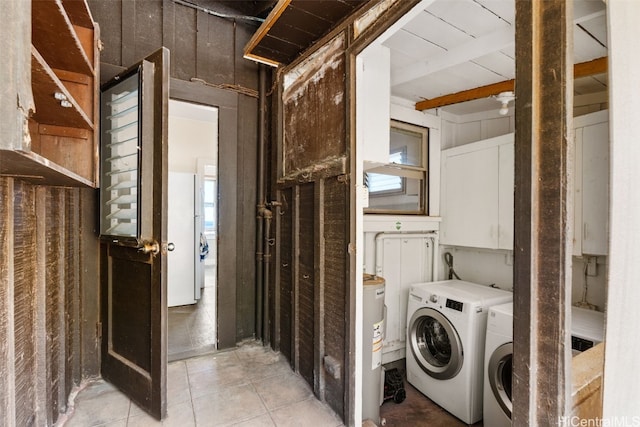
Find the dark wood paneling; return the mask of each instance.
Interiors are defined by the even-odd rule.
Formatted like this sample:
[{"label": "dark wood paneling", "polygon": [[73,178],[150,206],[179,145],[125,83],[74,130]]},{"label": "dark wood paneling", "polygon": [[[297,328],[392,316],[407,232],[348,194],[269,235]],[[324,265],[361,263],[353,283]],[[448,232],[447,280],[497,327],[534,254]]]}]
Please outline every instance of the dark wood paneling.
[{"label": "dark wood paneling", "polygon": [[298,369],[303,378],[314,388],[315,346],[315,291],[314,287],[315,283],[315,250],[316,243],[314,237],[316,221],[316,212],[314,183],[299,186],[299,199],[297,203],[297,231],[299,235],[298,243],[299,253],[297,260],[298,264],[297,280],[298,284],[298,304],[296,316],[298,325]]},{"label": "dark wood paneling", "polygon": [[197,14],[195,10],[177,5],[175,5],[175,13],[172,28],[165,30],[166,31],[175,30],[171,35],[174,47],[171,51],[171,75],[176,78],[184,80],[188,80],[197,75],[196,67],[197,49],[197,39],[198,35],[196,31],[185,31],[185,29],[196,29],[196,21]]},{"label": "dark wood paneling", "polygon": [[100,53],[100,61],[106,63],[121,66],[123,66],[122,55],[122,11],[122,2],[118,1],[88,0],[89,6],[95,21],[100,16],[99,24],[100,26],[100,37],[103,45],[103,49]]},{"label": "dark wood paneling", "polygon": [[80,247],[76,234],[68,232],[79,225],[79,189],[71,189],[66,192],[65,207],[65,229],[63,245],[65,249],[64,266],[64,280],[65,286],[64,305],[66,314],[63,320],[65,328],[66,347],[64,360],[65,378],[64,396],[68,396],[73,386],[79,384],[81,379],[80,368],[80,356],[81,352],[80,341],[80,303],[79,278],[80,266],[79,262],[80,254]]},{"label": "dark wood paneling", "polygon": [[234,56],[235,60],[235,79],[234,83],[243,87],[256,90],[258,89],[259,73],[258,64],[242,57],[242,49],[253,35],[254,27],[239,25],[235,27],[235,44],[234,46],[235,52]]},{"label": "dark wood paneling", "polygon": [[325,256],[324,271],[325,287],[324,302],[324,329],[326,333],[324,338],[325,354],[342,363],[342,375],[337,379],[329,375],[325,375],[325,400],[338,414],[343,414],[345,409],[345,382],[344,367],[348,365],[345,342],[348,335],[347,311],[348,275],[348,255],[347,251],[349,231],[348,212],[349,188],[346,182],[340,182],[337,177],[325,180],[324,189],[324,250]]},{"label": "dark wood paneling", "polygon": [[294,360],[292,341],[293,341],[292,327],[293,321],[293,202],[293,193],[291,188],[282,191],[280,199],[283,205],[281,209],[282,214],[279,218],[280,222],[280,234],[278,237],[280,252],[279,275],[278,289],[280,302],[279,306],[280,314],[278,319],[280,332],[279,341],[279,350],[292,364]]},{"label": "dark wood paneling", "polygon": [[257,191],[256,186],[257,180],[256,169],[257,161],[256,138],[255,129],[257,129],[258,107],[257,99],[251,97],[242,96],[238,97],[238,109],[243,112],[243,118],[238,124],[238,167],[237,171],[238,193],[238,202],[237,213],[239,224],[237,235],[238,247],[247,248],[237,256],[237,264],[238,278],[237,285],[238,302],[237,307],[237,335],[239,339],[251,338],[255,330],[255,306],[256,302],[255,281],[255,251],[256,222],[255,217],[257,201],[256,197]]},{"label": "dark wood paneling", "polygon": [[34,187],[19,181],[15,181],[14,192],[14,212],[13,223],[14,234],[14,327],[15,347],[14,352],[15,362],[15,419],[16,425],[25,426],[35,425],[37,406],[47,403],[37,401],[35,391],[36,372],[35,327],[36,267],[37,263],[36,250],[36,237],[35,192]]},{"label": "dark wood paneling", "polygon": [[64,405],[64,394],[62,402],[60,393],[61,379],[65,377],[60,368],[60,359],[63,352],[61,345],[65,333],[61,328],[64,324],[64,307],[63,303],[64,283],[62,279],[64,272],[60,257],[64,257],[64,248],[62,241],[64,230],[64,212],[61,208],[63,195],[61,189],[53,189],[45,195],[45,200],[39,200],[38,203],[45,203],[46,212],[51,213],[44,218],[39,218],[39,221],[44,221],[44,232],[46,237],[45,250],[45,285],[46,293],[45,302],[46,354],[46,391],[49,398],[47,405],[47,419],[50,424],[56,421],[61,405]]},{"label": "dark wood paneling", "polygon": [[99,307],[100,300],[99,271],[98,211],[98,190],[86,189],[81,189],[78,206],[74,208],[79,220],[69,229],[71,234],[70,238],[75,239],[79,246],[78,257],[79,297],[78,319],[82,352],[78,355],[80,366],[81,378],[90,378],[98,376],[100,371],[99,342],[97,335],[100,312]]},{"label": "dark wood paneling", "polygon": [[234,22],[228,20],[216,18],[203,12],[198,11],[197,16],[197,77],[211,83],[224,84],[230,84],[234,83],[234,62],[235,45]]},{"label": "dark wood paneling", "polygon": [[[0,258],[0,329],[2,336],[0,347],[0,385],[2,410],[0,416],[0,425],[53,425],[65,410],[68,397],[74,384],[80,384],[82,370],[86,367],[87,376],[97,376],[98,357],[90,350],[96,347],[95,324],[86,324],[98,311],[97,300],[86,304],[79,297],[78,277],[84,277],[83,288],[86,293],[97,292],[97,273],[90,263],[81,263],[79,241],[96,242],[92,227],[87,230],[79,226],[80,212],[77,195],[83,190],[91,207],[95,202],[95,191],[38,186],[0,176],[0,234],[2,254]],[[96,254],[97,246],[89,244],[82,248],[82,255],[88,260]],[[79,337],[81,328],[90,330],[85,344],[81,347]],[[85,239],[86,232],[94,239]],[[88,213],[96,213],[92,207]],[[85,322],[81,321],[84,312]]]},{"label": "dark wood paneling", "polygon": [[0,416],[0,425],[9,425],[14,414],[14,408],[10,396],[14,394],[14,380],[13,351],[14,347],[13,322],[13,219],[13,180],[0,177],[0,254],[0,303],[0,344],[0,408],[4,408]]},{"label": "dark wood paneling", "polygon": [[344,50],[344,35],[340,35],[321,49],[310,61],[306,61],[290,72],[293,75],[301,73],[285,90],[283,97],[284,109],[284,176],[327,160],[343,156],[346,152],[345,87],[345,74],[346,68]]},{"label": "dark wood paneling", "polygon": [[[127,66],[132,65],[133,62],[138,61],[154,52],[162,46],[163,39],[162,24],[163,9],[162,8],[162,1],[134,1],[135,7],[133,18],[133,38],[135,47],[133,60],[129,63],[123,65]],[[123,38],[123,41],[127,41],[129,39]],[[124,47],[128,44],[124,43]]]}]

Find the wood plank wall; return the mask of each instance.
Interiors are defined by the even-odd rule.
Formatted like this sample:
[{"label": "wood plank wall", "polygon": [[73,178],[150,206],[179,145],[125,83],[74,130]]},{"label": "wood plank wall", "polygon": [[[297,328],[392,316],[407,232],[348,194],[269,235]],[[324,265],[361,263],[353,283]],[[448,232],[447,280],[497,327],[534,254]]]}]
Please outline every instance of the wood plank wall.
[{"label": "wood plank wall", "polygon": [[309,382],[318,398],[328,403],[347,424],[354,424],[355,388],[354,384],[355,368],[355,294],[354,277],[362,271],[354,264],[355,252],[349,248],[355,233],[354,195],[353,184],[354,160],[350,157],[354,146],[355,100],[353,96],[355,55],[413,6],[418,0],[388,2],[383,7],[374,1],[370,2],[374,17],[365,20],[370,27],[360,25],[357,36],[354,23],[367,10],[366,6],[345,20],[292,64],[280,70],[276,88],[279,98],[276,117],[272,125],[272,160],[278,167],[272,172],[275,189],[281,206],[276,216],[276,252],[270,293],[274,298],[270,329],[273,335],[272,345],[286,356],[294,368]]},{"label": "wood plank wall", "polygon": [[0,337],[0,425],[14,426],[53,425],[67,408],[67,399],[73,387],[79,385],[81,380],[98,375],[97,339],[95,334],[98,309],[96,269],[97,245],[94,223],[96,193],[92,190],[35,186],[15,178],[0,177]]},{"label": "wood plank wall", "polygon": [[[218,281],[219,285],[219,348],[228,348],[243,340],[255,337],[255,252],[257,160],[258,104],[257,96],[259,69],[256,63],[243,59],[243,48],[258,27],[243,22],[220,18],[169,0],[116,0],[110,1],[88,0],[94,20],[100,25],[104,48],[101,53],[102,83],[163,45],[170,50],[170,78],[180,80],[193,86],[192,92],[203,91],[203,82],[237,95],[237,130],[231,140],[221,133],[219,145],[220,242],[234,242],[235,248],[220,246],[217,253],[225,258],[219,260]],[[207,100],[184,99],[182,100],[208,104]],[[209,6],[213,10],[222,6],[214,2]],[[233,150],[232,158],[222,156]]]},{"label": "wood plank wall", "polygon": [[279,246],[275,290],[276,298],[275,334],[274,347],[279,348],[290,361],[295,370],[312,386],[317,397],[325,401],[344,419],[346,415],[345,400],[349,370],[346,340],[350,326],[348,302],[349,263],[347,250],[349,237],[349,194],[346,176],[346,101],[344,95],[346,88],[346,35],[340,34],[311,58],[293,71],[291,75],[306,76],[295,80],[283,91],[283,140],[278,152],[284,153],[278,179],[280,209],[277,242]]}]

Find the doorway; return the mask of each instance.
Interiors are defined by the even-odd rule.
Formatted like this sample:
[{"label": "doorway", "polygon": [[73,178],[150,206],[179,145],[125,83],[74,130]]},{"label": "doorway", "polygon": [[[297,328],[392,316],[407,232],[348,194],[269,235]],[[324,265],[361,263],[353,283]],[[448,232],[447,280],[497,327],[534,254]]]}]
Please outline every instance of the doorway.
[{"label": "doorway", "polygon": [[168,258],[167,278],[168,322],[168,361],[174,361],[216,351],[217,335],[216,289],[217,279],[217,247],[218,199],[217,195],[218,135],[218,108],[171,99],[169,103],[168,184],[168,240],[171,252]]}]

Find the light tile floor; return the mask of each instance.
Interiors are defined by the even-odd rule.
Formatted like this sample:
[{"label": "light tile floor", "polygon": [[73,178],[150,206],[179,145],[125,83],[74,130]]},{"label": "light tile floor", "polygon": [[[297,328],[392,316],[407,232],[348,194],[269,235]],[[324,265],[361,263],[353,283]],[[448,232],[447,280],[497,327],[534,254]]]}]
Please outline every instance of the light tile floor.
[{"label": "light tile floor", "polygon": [[168,367],[167,382],[168,415],[163,422],[158,422],[140,409],[112,385],[101,380],[89,384],[76,395],[74,406],[59,424],[68,427],[108,426],[115,427],[177,426],[181,427],[198,426],[256,426],[294,426],[335,427],[343,425],[338,416],[326,405],[316,399],[307,383],[298,375],[293,372],[284,357],[252,341],[237,349],[170,363]]},{"label": "light tile floor", "polygon": [[201,298],[197,303],[192,305],[168,307],[168,361],[174,361],[209,353],[216,350],[215,340],[216,334],[215,327],[216,323],[215,278],[215,265],[208,264],[211,260],[207,259],[204,269],[204,286],[202,290]]}]

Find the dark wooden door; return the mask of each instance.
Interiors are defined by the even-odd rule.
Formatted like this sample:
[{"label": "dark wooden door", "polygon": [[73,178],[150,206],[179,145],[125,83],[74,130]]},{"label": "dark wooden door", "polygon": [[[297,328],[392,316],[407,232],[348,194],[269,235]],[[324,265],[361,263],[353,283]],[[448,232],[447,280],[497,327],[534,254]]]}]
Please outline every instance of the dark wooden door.
[{"label": "dark wooden door", "polygon": [[100,215],[101,253],[102,376],[126,394],[139,406],[158,419],[166,415],[167,315],[166,288],[167,138],[168,78],[168,51],[163,48],[103,86],[101,96],[101,211]]}]

